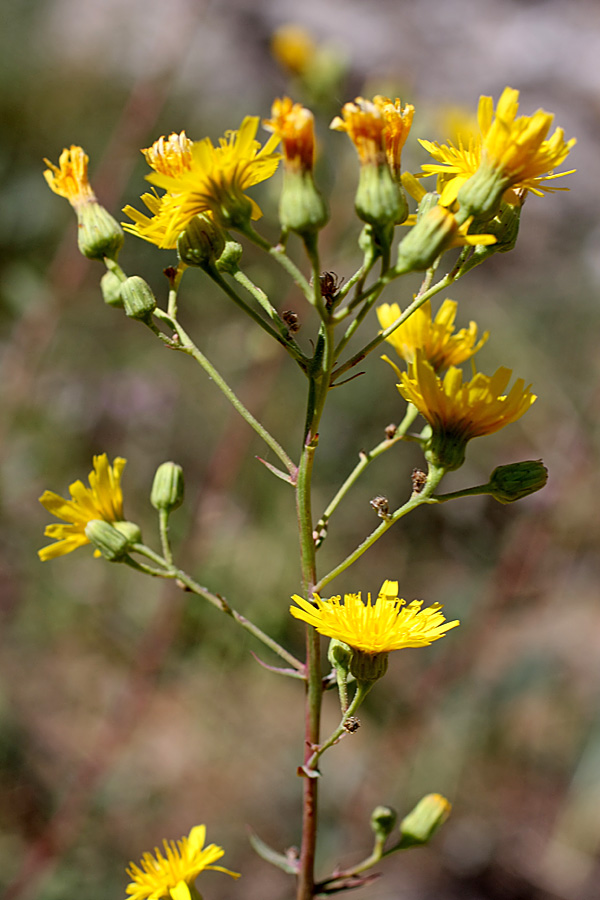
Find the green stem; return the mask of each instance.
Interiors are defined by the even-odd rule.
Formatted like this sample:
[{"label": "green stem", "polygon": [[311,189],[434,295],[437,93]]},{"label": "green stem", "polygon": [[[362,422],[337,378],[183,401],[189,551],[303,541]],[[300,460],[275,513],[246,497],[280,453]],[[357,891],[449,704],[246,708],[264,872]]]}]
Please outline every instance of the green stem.
[{"label": "green stem", "polygon": [[353,699],[343,716],[338,726],[327,739],[317,748],[313,752],[303,767],[308,771],[315,770],[317,762],[324,752],[336,743],[337,743],[341,736],[346,733],[345,726],[346,722],[354,715],[362,703],[375,682],[358,682],[356,690]]},{"label": "green stem", "polygon": [[261,307],[267,314],[275,324],[288,349],[293,350],[295,358],[306,362],[306,359],[301,349],[295,341],[291,338],[289,328],[279,315],[277,311],[272,305],[266,293],[259,287],[253,283],[241,269],[237,269],[233,276],[238,283],[254,297]]},{"label": "green stem", "polygon": [[457,276],[456,268],[422,293],[418,293],[413,301],[390,326],[383,330],[373,339],[347,361],[338,367],[333,374],[334,381],[341,375],[359,363],[371,352],[375,349],[384,341],[424,303],[433,296],[453,283]]},{"label": "green stem", "polygon": [[295,657],[257,626],[230,606],[224,598],[213,593],[175,565],[169,563],[145,545],[135,544],[132,550],[160,565],[166,571],[163,577],[175,579],[191,592],[206,600],[217,609],[231,617],[235,622],[255,637],[299,672],[304,672],[304,664]]},{"label": "green stem", "polygon": [[306,359],[297,344],[282,333],[278,332],[246,303],[233,289],[224,279],[216,269],[211,267],[206,269],[209,275],[213,280],[247,315],[267,333],[286,349],[294,359],[298,360],[305,364]]},{"label": "green stem", "polygon": [[338,565],[315,584],[314,592],[320,594],[324,587],[345,571],[385,534],[390,527],[417,507],[427,503],[437,503],[436,499],[432,497],[433,492],[441,480],[444,474],[444,470],[430,465],[427,481],[421,493],[413,493],[408,501],[387,517],[381,523],[361,544]]},{"label": "green stem", "polygon": [[170,566],[173,566],[173,556],[169,538],[169,512],[165,509],[159,509],[159,530],[162,548],[165,559]]},{"label": "green stem", "polygon": [[296,476],[296,467],[288,455],[276,440],[248,410],[214,367],[196,346],[192,340],[177,320],[173,319],[163,312],[156,310],[155,317],[169,325],[179,338],[179,343],[173,348],[186,353],[194,358],[242,417],[262,439],[276,455],[290,474],[293,480]]},{"label": "green stem", "polygon": [[368,452],[361,452],[358,463],[339,489],[324,511],[315,529],[320,532],[322,528],[326,531],[330,517],[348,492],[371,463],[377,458],[397,443],[405,438],[406,433],[418,414],[418,410],[412,404],[408,404],[405,415],[392,438],[386,439]]},{"label": "green stem", "polygon": [[239,229],[242,234],[255,244],[274,258],[287,272],[302,292],[307,300],[312,303],[313,293],[310,285],[298,268],[288,256],[284,249],[281,245],[273,246],[249,225],[243,229]]}]

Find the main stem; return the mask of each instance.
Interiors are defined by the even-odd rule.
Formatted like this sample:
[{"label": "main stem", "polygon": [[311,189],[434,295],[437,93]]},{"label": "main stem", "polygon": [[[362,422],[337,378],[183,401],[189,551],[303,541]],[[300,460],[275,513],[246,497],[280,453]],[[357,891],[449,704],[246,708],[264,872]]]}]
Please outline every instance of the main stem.
[{"label": "main stem", "polygon": [[[311,488],[314,457],[318,441],[318,428],[329,388],[333,363],[333,326],[327,322],[323,322],[322,334],[324,347],[318,371],[313,371],[310,378],[309,405],[304,443],[299,467],[296,491],[303,589],[307,599],[312,596],[317,577],[311,501]],[[323,688],[320,660],[320,635],[312,626],[306,625],[306,671],[307,687],[305,711],[305,737],[303,763],[307,765],[320,741],[320,718]],[[298,875],[297,900],[313,900],[317,828],[318,777],[304,777],[303,782],[303,808],[302,841]]]}]

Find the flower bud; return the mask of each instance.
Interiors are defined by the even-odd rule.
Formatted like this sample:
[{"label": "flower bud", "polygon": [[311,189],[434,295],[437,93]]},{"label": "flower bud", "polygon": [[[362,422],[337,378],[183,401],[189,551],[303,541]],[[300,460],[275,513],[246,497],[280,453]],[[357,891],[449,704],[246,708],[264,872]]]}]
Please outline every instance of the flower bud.
[{"label": "flower bud", "polygon": [[100,260],[107,257],[116,261],[124,240],[123,231],[118,223],[105,208],[95,201],[80,205],[76,210],[78,221],[78,246],[81,253],[88,258]]},{"label": "flower bud", "polygon": [[353,650],[345,643],[336,639],[331,639],[328,650],[328,660],[334,669],[344,672],[345,673],[349,672],[350,664],[353,654]]},{"label": "flower bud", "polygon": [[548,472],[541,460],[529,460],[497,467],[490,477],[489,486],[489,493],[497,500],[502,503],[508,503],[516,501],[543,488],[546,484],[548,479]]},{"label": "flower bud", "polygon": [[97,551],[109,561],[118,562],[123,561],[128,554],[131,543],[127,536],[124,534],[112,524],[103,520],[90,520],[85,527],[85,534],[89,541],[93,544]]},{"label": "flower bud", "polygon": [[426,211],[401,242],[398,249],[398,259],[396,269],[401,272],[427,269],[444,250],[450,245],[458,230],[459,226],[453,214],[440,205],[435,205]]},{"label": "flower bud", "polygon": [[158,510],[165,510],[170,513],[180,507],[183,501],[184,493],[184,480],[182,467],[171,461],[161,463],[156,471],[152,487],[150,500],[153,507]]},{"label": "flower bud", "polygon": [[129,276],[121,286],[121,294],[126,315],[131,318],[148,322],[151,318],[157,304],[153,293],[146,281],[139,276]]},{"label": "flower bud", "polygon": [[220,255],[216,263],[218,270],[227,274],[234,275],[238,270],[239,266],[239,262],[242,256],[243,248],[239,242],[232,240],[227,240],[223,251]]},{"label": "flower bud", "polygon": [[376,681],[385,675],[388,667],[388,652],[370,654],[355,648],[350,664],[350,673],[356,678],[357,682],[367,683]]},{"label": "flower bud", "polygon": [[359,176],[359,183],[355,199],[355,209],[360,219],[375,226],[400,223],[406,219],[408,208],[404,193],[394,179],[388,165],[384,163],[379,165],[367,164],[361,166]]},{"label": "flower bud", "polygon": [[102,277],[100,283],[101,290],[104,301],[107,305],[120,308],[123,308],[123,300],[121,294],[121,289],[123,282],[113,271],[107,271]]},{"label": "flower bud", "polygon": [[503,194],[510,183],[510,178],[506,176],[500,168],[482,163],[477,171],[463,184],[458,193],[457,200],[460,205],[461,215],[465,218],[472,216],[477,223],[486,222],[495,216],[499,209]]},{"label": "flower bud", "polygon": [[301,235],[317,231],[325,225],[328,219],[328,212],[326,204],[314,182],[312,171],[285,169],[284,180],[279,206],[279,215],[282,228],[287,231],[291,231]]},{"label": "flower bud", "polygon": [[404,818],[400,824],[401,841],[400,848],[404,849],[411,846],[427,843],[438,829],[447,819],[451,810],[451,805],[441,794],[430,794],[423,797],[410,813]]},{"label": "flower bud", "polygon": [[177,244],[178,253],[180,260],[190,266],[205,268],[209,265],[214,265],[215,261],[221,256],[226,245],[225,237],[222,230],[209,215],[197,215],[189,222],[184,231],[179,237]]},{"label": "flower bud", "polygon": [[397,814],[392,808],[384,806],[377,806],[373,811],[371,815],[371,827],[378,841],[382,843],[389,836],[396,826],[397,818]]}]

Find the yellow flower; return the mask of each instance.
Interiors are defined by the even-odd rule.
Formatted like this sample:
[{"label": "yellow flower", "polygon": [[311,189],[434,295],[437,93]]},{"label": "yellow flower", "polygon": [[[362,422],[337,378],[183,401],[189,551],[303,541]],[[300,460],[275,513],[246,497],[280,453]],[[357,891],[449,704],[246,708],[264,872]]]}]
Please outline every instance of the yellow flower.
[{"label": "yellow flower", "polygon": [[194,216],[203,213],[212,215],[227,226],[247,217],[258,219],[262,214],[257,204],[243,193],[247,188],[268,178],[275,172],[281,156],[274,151],[280,139],[274,134],[262,148],[255,138],[259,122],[259,117],[245,117],[238,131],[228,131],[216,148],[208,137],[196,142],[190,142],[184,136],[171,135],[167,142],[163,139],[163,150],[156,150],[160,140],[144,153],[156,173],[147,176],[148,181],[167,192],[163,195],[145,194],[141,198],[153,216],[149,217],[128,206],[123,210],[134,222],[123,225],[127,231],[163,248],[175,248],[179,236]]},{"label": "yellow flower", "polygon": [[458,468],[464,460],[466,443],[475,437],[493,433],[520,418],[534,402],[536,397],[525,384],[523,379],[517,379],[508,394],[504,394],[512,375],[512,370],[501,366],[492,377],[477,372],[469,382],[463,383],[461,370],[452,365],[441,380],[421,350],[417,350],[407,373],[400,373],[400,384],[396,385],[404,399],[412,403],[429,423],[432,429],[432,437],[426,456],[434,464],[450,469]]},{"label": "yellow flower", "polygon": [[44,177],[52,191],[68,200],[76,211],[86,204],[98,202],[88,180],[88,168],[89,158],[80,146],[73,145],[68,149],[64,149],[60,155],[58,167],[47,159],[43,160],[49,168],[43,172]]},{"label": "yellow flower", "polygon": [[[89,489],[79,480],[70,485],[71,500],[67,500],[52,491],[45,491],[39,499],[41,504],[52,514],[70,524],[52,524],[47,526],[44,533],[46,537],[55,538],[57,542],[38,551],[40,559],[44,561],[66,554],[90,542],[85,533],[85,529],[90,521],[101,520],[111,523],[123,520],[123,498],[120,482],[123,469],[126,463],[125,459],[118,457],[109,466],[107,454],[93,457],[93,470],[89,476]],[[100,552],[96,550],[95,555],[100,557]]]},{"label": "yellow flower", "polygon": [[189,900],[193,896],[198,896],[193,886],[194,881],[202,870],[213,870],[223,872],[237,879],[239,874],[212,864],[224,855],[223,849],[213,843],[204,847],[206,829],[203,824],[192,828],[188,836],[176,841],[164,842],[164,854],[156,847],[153,855],[147,851],[142,858],[140,867],[132,862],[126,872],[132,880],[125,891],[131,900],[171,900]]},{"label": "yellow flower", "polygon": [[395,102],[384,96],[378,95],[372,100],[383,116],[385,125],[383,133],[388,165],[396,181],[400,183],[401,171],[401,155],[403,147],[410,131],[415,110],[414,105],[408,104],[403,105],[400,99],[396,98]]},{"label": "yellow flower", "polygon": [[[487,331],[476,344],[478,327],[474,321],[470,321],[468,329],[462,329],[453,335],[457,308],[457,303],[449,299],[445,299],[433,320],[429,299],[420,307],[402,324],[391,333],[386,339],[403,359],[410,363],[414,360],[417,349],[421,349],[426,359],[436,371],[458,364],[472,357],[483,346],[489,335]],[[377,314],[381,327],[385,330],[402,315],[398,304],[383,304],[377,308]]]},{"label": "yellow flower", "polygon": [[314,59],[317,49],[316,45],[310,33],[304,28],[297,24],[291,23],[282,26],[274,32],[271,41],[271,52],[280,65],[296,75],[302,75]]},{"label": "yellow flower", "polygon": [[[539,196],[557,190],[566,190],[545,183],[574,171],[553,174],[553,170],[564,161],[576,140],[565,141],[563,129],[557,128],[549,139],[546,139],[555,116],[540,109],[531,116],[517,116],[519,91],[506,87],[499,99],[495,113],[492,97],[480,96],[478,110],[479,133],[459,135],[456,144],[451,142],[446,145],[423,140],[419,141],[437,162],[422,166],[424,173],[439,175],[438,188],[441,192],[441,203],[447,207],[456,200],[459,190],[479,169],[492,170],[501,181],[502,192],[510,188],[528,190]],[[505,199],[510,200],[510,194]]]},{"label": "yellow flower", "polygon": [[314,594],[314,604],[297,595],[292,598],[300,608],[290,607],[291,614],[316,628],[320,633],[343,642],[354,649],[370,655],[383,654],[397,649],[423,647],[442,637],[449,630],[459,625],[459,621],[446,622],[439,603],[422,610],[422,601],[415,600],[404,607],[405,601],[398,598],[398,582],[385,580],[376,601],[372,603],[370,593],[365,604],[360,594],[345,594],[343,602],[340,595],[325,600]]},{"label": "yellow flower", "polygon": [[81,252],[86,258],[101,260],[106,257],[116,260],[123,243],[123,231],[115,220],[99,203],[89,183],[87,171],[89,159],[80,146],[72,145],[69,149],[65,148],[61,154],[58,167],[45,158],[44,161],[49,168],[44,171],[44,178],[53,192],[68,200],[75,211],[78,221],[78,245]]},{"label": "yellow flower", "polygon": [[192,163],[192,151],[193,143],[186,135],[184,130],[179,133],[171,133],[167,139],[163,135],[149,148],[142,150],[148,165],[158,173],[176,178],[185,172],[190,170]]},{"label": "yellow flower", "polygon": [[299,103],[294,103],[288,96],[274,101],[270,120],[263,120],[264,127],[273,132],[281,140],[286,168],[295,171],[312,171],[314,162],[315,147],[314,128],[314,117],[311,111],[304,107]]},{"label": "yellow flower", "polygon": [[380,166],[387,163],[387,158],[384,134],[386,127],[386,120],[380,108],[372,102],[361,97],[357,97],[354,102],[347,102],[342,109],[342,117],[336,115],[330,124],[331,129],[339,131],[346,131],[356,148],[361,165],[369,165]]}]

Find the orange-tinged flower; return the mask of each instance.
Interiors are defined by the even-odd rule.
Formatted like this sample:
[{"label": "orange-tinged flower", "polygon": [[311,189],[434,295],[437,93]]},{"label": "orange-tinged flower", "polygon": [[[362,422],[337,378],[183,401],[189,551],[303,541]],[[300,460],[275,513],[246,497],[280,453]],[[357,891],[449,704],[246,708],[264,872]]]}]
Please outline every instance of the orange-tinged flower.
[{"label": "orange-tinged flower", "polygon": [[68,200],[76,211],[86,204],[98,202],[88,180],[88,168],[89,158],[82,148],[76,145],[72,145],[69,149],[64,149],[60,155],[58,167],[47,159],[43,160],[49,168],[43,172],[44,177],[50,188],[57,194]]},{"label": "orange-tinged flower", "polygon": [[411,128],[415,109],[413,105],[409,104],[402,105],[401,100],[397,98],[393,103],[391,99],[377,94],[372,101],[382,114],[385,122],[384,132],[383,133],[387,159],[389,167],[396,181],[400,183],[401,171],[401,153]]},{"label": "orange-tinged flower", "polygon": [[386,120],[381,110],[373,102],[358,96],[354,102],[347,102],[342,109],[342,116],[335,116],[330,125],[331,129],[346,132],[354,144],[358,154],[361,165],[368,165],[381,166],[387,162],[387,157],[384,133],[386,126]]},{"label": "orange-tinged flower", "polygon": [[312,171],[314,162],[315,149],[314,126],[314,117],[311,111],[304,107],[299,103],[295,103],[288,97],[274,100],[271,113],[272,118],[268,120],[263,120],[264,127],[271,131],[281,140],[286,168],[297,171]]}]

